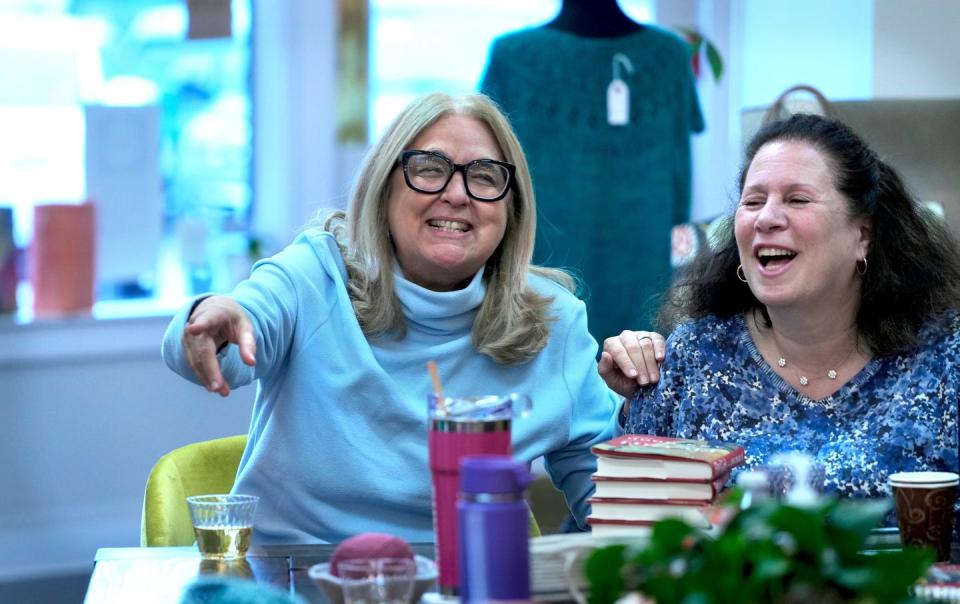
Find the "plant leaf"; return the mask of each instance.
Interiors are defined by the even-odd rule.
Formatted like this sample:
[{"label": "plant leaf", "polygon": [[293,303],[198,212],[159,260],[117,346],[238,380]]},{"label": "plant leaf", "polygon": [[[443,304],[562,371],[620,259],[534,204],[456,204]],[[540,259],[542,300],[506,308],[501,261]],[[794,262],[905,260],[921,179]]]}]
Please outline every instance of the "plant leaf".
[{"label": "plant leaf", "polygon": [[702,44],[702,39],[697,39],[697,40],[689,42],[690,49],[690,53],[691,57],[698,55],[700,51]]},{"label": "plant leaf", "polygon": [[723,62],[720,53],[714,44],[706,40],[706,56],[713,76],[715,81],[719,82],[723,73]]},{"label": "plant leaf", "polygon": [[871,531],[879,525],[891,506],[890,502],[886,500],[863,500],[859,501],[840,501],[828,516],[832,525],[854,533],[864,540],[868,537]]},{"label": "plant leaf", "polygon": [[785,532],[793,539],[797,552],[818,553],[823,551],[825,547],[825,537],[824,522],[825,510],[814,508],[801,508],[788,505],[781,505],[770,516],[770,523],[774,528]]},{"label": "plant leaf", "polygon": [[695,541],[698,534],[695,529],[680,519],[668,518],[656,523],[653,528],[650,542],[653,550],[660,556],[664,557],[682,553]]},{"label": "plant leaf", "polygon": [[594,550],[584,563],[584,572],[590,586],[590,603],[595,604],[613,604],[624,592],[622,569],[624,565],[627,546],[623,545],[612,545]]},{"label": "plant leaf", "polygon": [[612,604],[626,592],[640,592],[660,604],[728,604],[801,601],[822,602],[852,601],[875,604],[905,604],[912,601],[909,588],[927,571],[934,559],[933,551],[909,548],[872,555],[860,554],[867,535],[886,508],[886,503],[823,501],[812,507],[798,507],[767,501],[737,512],[718,536],[708,535],[678,519],[658,521],[646,546],[636,551],[625,546],[610,546],[595,551],[587,561],[586,572],[591,588],[591,603]]},{"label": "plant leaf", "polygon": [[711,604],[711,600],[706,593],[700,592],[695,592],[688,595],[681,600],[681,604]]},{"label": "plant leaf", "polygon": [[902,550],[860,556],[860,563],[870,570],[869,581],[859,586],[859,592],[864,595],[873,595],[881,602],[894,602],[904,598],[912,585],[925,574],[935,560],[935,553],[931,550],[906,547]]},{"label": "plant leaf", "polygon": [[787,573],[790,567],[790,561],[780,558],[765,558],[758,561],[753,570],[751,578],[760,582],[782,577]]},{"label": "plant leaf", "polygon": [[882,500],[871,501],[866,500],[856,502],[842,501],[828,514],[827,523],[827,531],[831,535],[830,539],[841,558],[848,560],[858,555],[863,549],[872,530],[877,527],[889,508],[889,503]]}]

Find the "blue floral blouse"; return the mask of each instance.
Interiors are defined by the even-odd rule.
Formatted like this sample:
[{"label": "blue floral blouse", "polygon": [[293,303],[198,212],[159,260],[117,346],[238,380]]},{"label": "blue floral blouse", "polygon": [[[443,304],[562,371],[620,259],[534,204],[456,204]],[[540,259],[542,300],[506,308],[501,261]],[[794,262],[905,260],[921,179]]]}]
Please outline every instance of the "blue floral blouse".
[{"label": "blue floral blouse", "polygon": [[896,471],[927,470],[958,471],[958,384],[960,377],[960,315],[952,314],[920,331],[923,344],[916,350],[872,359],[863,370],[833,395],[814,401],[787,383],[763,359],[751,337],[743,315],[726,319],[711,317],[685,323],[671,334],[659,384],[641,390],[632,400],[625,428],[627,432],[728,441],[743,445],[747,454],[744,468],[762,465],[778,452],[805,451],[825,468],[825,488],[849,497],[888,497],[887,476]]}]

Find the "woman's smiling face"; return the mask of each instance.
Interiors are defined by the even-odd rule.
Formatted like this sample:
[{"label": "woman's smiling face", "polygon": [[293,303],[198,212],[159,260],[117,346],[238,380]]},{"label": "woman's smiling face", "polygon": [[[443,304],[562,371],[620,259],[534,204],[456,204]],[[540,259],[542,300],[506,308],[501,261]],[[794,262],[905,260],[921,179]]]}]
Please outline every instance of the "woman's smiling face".
[{"label": "woman's smiling face", "polygon": [[[436,193],[420,193],[407,187],[401,168],[397,167],[391,177],[388,216],[390,231],[399,264],[406,278],[423,287],[439,291],[458,289],[466,286],[497,249],[505,233],[508,209],[513,200],[512,191],[499,201],[485,202],[470,198],[466,193],[462,172],[455,173],[445,189]],[[411,144],[410,148],[439,152],[457,164],[464,164],[477,159],[503,160],[501,151],[493,135],[485,124],[471,117],[453,114],[442,118],[423,131]]]},{"label": "woman's smiling face", "polygon": [[850,216],[848,200],[836,189],[836,180],[826,156],[815,146],[802,141],[776,140],[763,145],[755,155],[748,169],[735,218],[735,234],[744,274],[755,297],[768,308],[790,308],[808,304],[821,305],[842,304],[859,295],[859,282],[855,264],[866,256],[870,238],[869,219]]}]

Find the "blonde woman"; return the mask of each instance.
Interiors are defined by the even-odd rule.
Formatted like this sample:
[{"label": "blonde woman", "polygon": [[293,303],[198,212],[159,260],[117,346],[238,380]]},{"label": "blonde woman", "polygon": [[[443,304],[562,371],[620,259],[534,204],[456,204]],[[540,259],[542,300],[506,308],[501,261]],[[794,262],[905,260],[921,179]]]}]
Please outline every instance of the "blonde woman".
[{"label": "blonde woman", "polygon": [[562,490],[577,522],[584,527],[595,464],[589,446],[613,436],[620,400],[600,379],[595,360],[597,345],[588,332],[584,304],[572,294],[566,273],[530,266],[537,214],[526,160],[508,121],[487,97],[434,94],[416,100],[397,118],[363,164],[347,213],[331,217],[300,235],[287,249],[255,266],[251,276],[229,295],[202,298],[176,316],[164,337],[163,354],[168,365],[182,376],[223,395],[256,379],[258,390],[247,448],[242,457],[235,490],[261,496],[255,539],[259,544],[334,541],[365,531],[385,531],[413,541],[433,541],[430,480],[427,464],[427,394],[432,389],[425,363],[437,359],[447,392],[462,394],[528,393],[535,403],[531,417],[513,422],[514,456],[529,461],[542,455],[555,485]]}]

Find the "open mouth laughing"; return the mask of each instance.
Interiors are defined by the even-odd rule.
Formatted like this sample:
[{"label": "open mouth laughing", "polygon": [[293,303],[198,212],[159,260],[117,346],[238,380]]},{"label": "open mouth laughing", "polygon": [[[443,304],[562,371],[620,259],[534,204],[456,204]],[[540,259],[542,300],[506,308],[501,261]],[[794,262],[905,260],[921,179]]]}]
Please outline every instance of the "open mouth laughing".
[{"label": "open mouth laughing", "polygon": [[775,271],[788,265],[798,254],[794,251],[783,248],[764,247],[759,249],[756,253],[756,257],[761,266],[766,270]]}]

